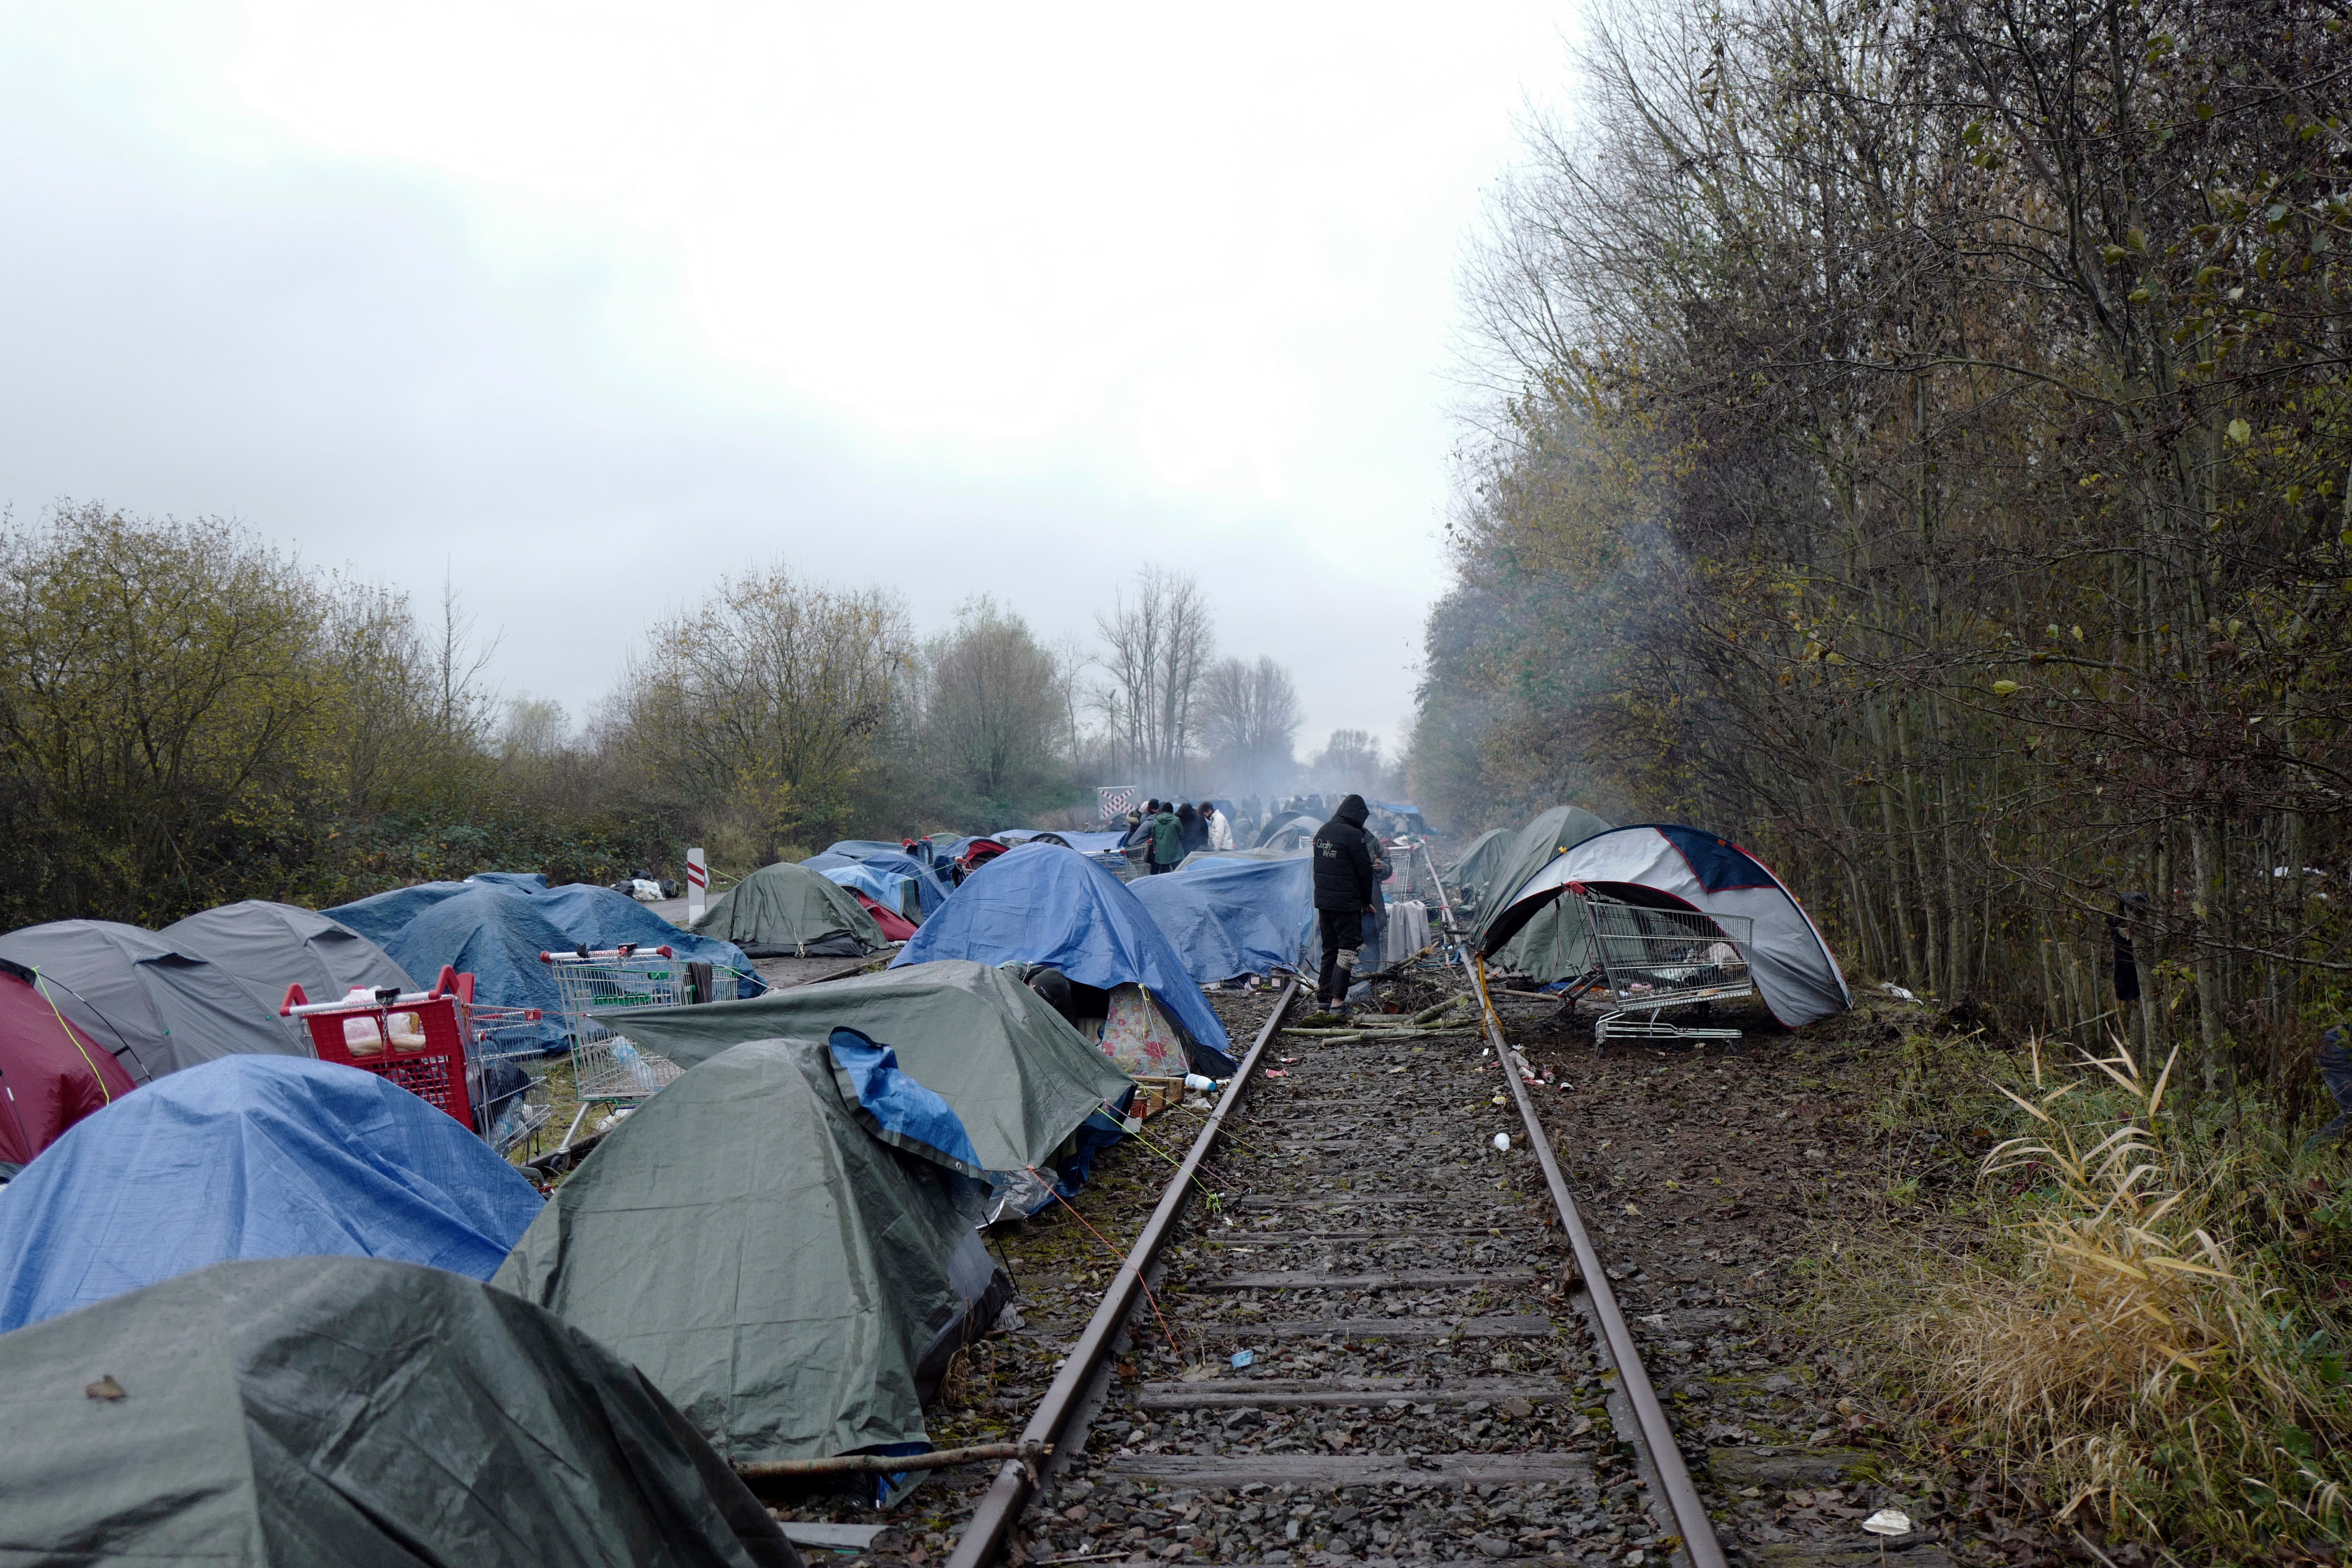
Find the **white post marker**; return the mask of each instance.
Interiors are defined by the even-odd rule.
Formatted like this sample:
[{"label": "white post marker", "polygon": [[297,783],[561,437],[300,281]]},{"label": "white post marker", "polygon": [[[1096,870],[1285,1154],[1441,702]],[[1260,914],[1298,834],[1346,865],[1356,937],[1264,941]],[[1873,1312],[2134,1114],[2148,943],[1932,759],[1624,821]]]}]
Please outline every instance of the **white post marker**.
[{"label": "white post marker", "polygon": [[688,907],[688,925],[698,924],[705,912],[709,875],[705,852],[701,847],[688,848],[687,854]]}]

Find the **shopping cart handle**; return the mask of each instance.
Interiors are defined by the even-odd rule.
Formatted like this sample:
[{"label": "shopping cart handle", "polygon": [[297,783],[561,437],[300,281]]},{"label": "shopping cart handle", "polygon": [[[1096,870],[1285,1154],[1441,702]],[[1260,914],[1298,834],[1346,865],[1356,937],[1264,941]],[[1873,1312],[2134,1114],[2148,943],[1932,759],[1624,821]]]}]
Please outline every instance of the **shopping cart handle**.
[{"label": "shopping cart handle", "polygon": [[278,1014],[281,1018],[292,1016],[294,1008],[308,1005],[308,998],[299,983],[289,984]]}]

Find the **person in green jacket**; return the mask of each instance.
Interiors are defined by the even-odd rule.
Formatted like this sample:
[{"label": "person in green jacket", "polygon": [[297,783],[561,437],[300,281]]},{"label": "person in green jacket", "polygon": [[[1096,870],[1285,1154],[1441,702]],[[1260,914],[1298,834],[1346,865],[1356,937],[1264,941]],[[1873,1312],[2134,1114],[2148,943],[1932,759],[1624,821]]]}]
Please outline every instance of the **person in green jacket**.
[{"label": "person in green jacket", "polygon": [[1163,802],[1160,811],[1151,818],[1151,873],[1156,874],[1173,871],[1185,856],[1181,828],[1177,813]]}]

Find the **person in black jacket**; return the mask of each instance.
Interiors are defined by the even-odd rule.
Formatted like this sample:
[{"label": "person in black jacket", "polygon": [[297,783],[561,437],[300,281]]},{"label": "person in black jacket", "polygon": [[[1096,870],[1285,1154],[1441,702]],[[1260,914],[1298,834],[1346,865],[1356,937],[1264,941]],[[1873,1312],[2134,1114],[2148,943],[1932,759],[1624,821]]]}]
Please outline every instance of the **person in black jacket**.
[{"label": "person in black jacket", "polygon": [[1313,883],[1322,955],[1318,981],[1318,1003],[1332,1010],[1344,1010],[1361,940],[1363,916],[1372,912],[1377,892],[1374,866],[1364,827],[1369,812],[1360,795],[1349,794],[1313,839]]},{"label": "person in black jacket", "polygon": [[1181,804],[1177,812],[1182,846],[1188,854],[1209,848],[1210,830],[1194,803]]}]

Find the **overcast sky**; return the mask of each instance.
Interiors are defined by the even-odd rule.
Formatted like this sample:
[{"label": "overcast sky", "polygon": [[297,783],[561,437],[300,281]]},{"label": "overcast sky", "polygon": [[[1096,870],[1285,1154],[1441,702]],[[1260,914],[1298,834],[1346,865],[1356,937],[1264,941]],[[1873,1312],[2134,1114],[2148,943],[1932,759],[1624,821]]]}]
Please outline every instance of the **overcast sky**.
[{"label": "overcast sky", "polygon": [[777,559],[826,583],[895,586],[926,631],[983,591],[1024,614],[1044,637],[1092,636],[1093,617],[1146,561],[1193,569],[1217,607],[1221,651],[1287,664],[1306,699],[1305,752],[1339,726],[1403,736],[1427,603],[1442,588],[1457,265],[1527,99],[1551,97],[1564,74],[1565,5],[932,7],[693,4],[0,3],[0,497],[24,517],[66,497],[153,514],[231,516],[312,560],[432,595],[446,568],[500,644],[499,685],[589,709],[648,620],[694,601],[718,574]]}]

